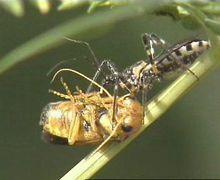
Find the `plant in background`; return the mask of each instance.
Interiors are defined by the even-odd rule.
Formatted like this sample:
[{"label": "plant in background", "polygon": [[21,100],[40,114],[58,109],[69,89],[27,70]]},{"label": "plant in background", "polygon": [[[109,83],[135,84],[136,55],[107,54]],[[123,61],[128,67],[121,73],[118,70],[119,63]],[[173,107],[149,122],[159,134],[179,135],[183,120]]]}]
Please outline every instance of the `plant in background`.
[{"label": "plant in background", "polygon": [[[136,0],[138,1],[126,0],[121,1],[117,0],[93,0],[95,1],[83,0],[73,1],[63,0],[58,7],[59,10],[70,10],[80,5],[89,5],[88,12],[93,12],[93,16],[86,15],[73,19],[50,30],[41,34],[29,41],[13,50],[0,59],[0,74],[8,70],[13,66],[22,61],[26,60],[33,55],[44,52],[53,47],[61,45],[64,43],[63,36],[72,37],[79,37],[84,33],[89,32],[91,29],[100,27],[104,25],[112,25],[117,22],[127,19],[140,16],[144,14],[154,14],[160,16],[170,16],[177,21],[181,21],[186,28],[195,29],[201,26],[207,34],[212,44],[212,49],[207,55],[200,58],[190,69],[201,79],[203,75],[218,65],[218,57],[220,57],[220,53],[218,50],[220,47],[219,37],[220,31],[219,14],[220,16],[220,3],[211,1],[195,1],[191,0],[185,1],[178,0],[174,1],[170,0],[152,1]],[[97,152],[90,155],[84,159],[65,175],[62,179],[82,179],[89,178],[108,162],[142,132],[153,122],[164,113],[193,86],[198,83],[195,77],[191,74],[186,72],[177,79],[172,84],[156,97],[152,99],[148,105],[145,113],[144,124],[139,132],[127,140],[121,143],[109,143]],[[24,15],[24,1],[19,0],[13,1],[8,1],[0,0],[1,6],[18,16]],[[52,4],[46,0],[37,0],[35,1],[29,1],[36,5],[42,13],[48,13]],[[99,10],[102,7],[107,7],[103,11]],[[97,12],[93,10],[98,7]]]}]

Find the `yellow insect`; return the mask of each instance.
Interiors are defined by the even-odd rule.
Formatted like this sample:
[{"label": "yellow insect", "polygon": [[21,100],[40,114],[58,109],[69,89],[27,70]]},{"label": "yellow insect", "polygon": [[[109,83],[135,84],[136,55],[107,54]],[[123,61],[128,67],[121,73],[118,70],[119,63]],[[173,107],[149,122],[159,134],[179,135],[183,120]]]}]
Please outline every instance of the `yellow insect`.
[{"label": "yellow insect", "polygon": [[62,143],[70,145],[81,145],[101,143],[99,148],[109,141],[122,141],[137,131],[142,126],[143,116],[143,108],[139,102],[133,99],[128,95],[118,98],[117,99],[117,112],[113,113],[113,103],[114,99],[106,89],[84,75],[74,70],[68,69],[60,69],[55,75],[53,79],[62,71],[69,71],[77,74],[87,79],[100,88],[100,91],[89,93],[84,93],[79,90],[73,94],[70,91],[66,83],[61,81],[68,94],[64,94],[54,91],[50,91],[53,93],[68,100],[62,101],[47,104],[43,110],[41,115],[40,124],[43,128],[43,134],[46,139],[54,143]]}]

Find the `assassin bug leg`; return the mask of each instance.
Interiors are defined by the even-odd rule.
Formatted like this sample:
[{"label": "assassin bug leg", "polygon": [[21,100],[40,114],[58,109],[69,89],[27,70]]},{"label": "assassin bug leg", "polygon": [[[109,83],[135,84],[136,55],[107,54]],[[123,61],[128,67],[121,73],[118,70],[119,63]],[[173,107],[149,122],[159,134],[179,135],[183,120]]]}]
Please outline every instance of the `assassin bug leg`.
[{"label": "assassin bug leg", "polygon": [[142,36],[142,40],[144,47],[145,50],[148,56],[150,63],[154,64],[153,59],[155,58],[154,56],[154,52],[155,54],[154,47],[152,46],[162,47],[160,48],[166,49],[167,47],[166,43],[163,39],[159,38],[156,34],[150,34],[144,33]]},{"label": "assassin bug leg", "polygon": [[[112,74],[115,76],[119,75],[118,74],[118,72],[116,68],[114,63],[109,60],[103,60],[98,67],[98,68],[95,74],[92,79],[94,80],[92,81],[96,81],[100,74],[101,73],[103,73],[104,67],[108,67],[107,68],[110,72]],[[91,90],[92,86],[91,85],[93,84],[90,84],[90,85],[87,89],[86,93],[89,93]],[[108,79],[111,80],[115,80],[113,79]]]}]

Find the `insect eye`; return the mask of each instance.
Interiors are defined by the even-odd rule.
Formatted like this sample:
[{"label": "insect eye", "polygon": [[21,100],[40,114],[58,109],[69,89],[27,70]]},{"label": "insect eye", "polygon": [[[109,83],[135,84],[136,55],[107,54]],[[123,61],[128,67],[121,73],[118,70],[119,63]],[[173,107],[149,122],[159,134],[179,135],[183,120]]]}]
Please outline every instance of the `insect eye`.
[{"label": "insect eye", "polygon": [[132,126],[126,125],[122,125],[121,127],[124,132],[129,132],[134,128]]}]

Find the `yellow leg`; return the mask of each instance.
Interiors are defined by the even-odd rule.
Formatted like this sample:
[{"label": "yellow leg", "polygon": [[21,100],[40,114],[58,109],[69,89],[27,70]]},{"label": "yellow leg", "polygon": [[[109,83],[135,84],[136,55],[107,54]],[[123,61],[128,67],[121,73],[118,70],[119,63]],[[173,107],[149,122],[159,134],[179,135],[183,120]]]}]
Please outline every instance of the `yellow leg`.
[{"label": "yellow leg", "polygon": [[64,82],[62,77],[61,76],[60,80],[63,86],[66,91],[67,95],[69,96],[71,101],[74,102],[75,102],[75,99],[70,90],[67,84]]},{"label": "yellow leg", "polygon": [[68,100],[71,98],[67,95],[61,93],[53,90],[51,89],[49,89],[49,93],[51,93],[58,96],[62,98],[64,98]]},{"label": "yellow leg", "polygon": [[70,126],[68,138],[68,143],[69,145],[73,145],[76,141],[77,139],[80,127],[80,121],[79,114],[77,112],[73,112],[73,115],[72,120]]}]

